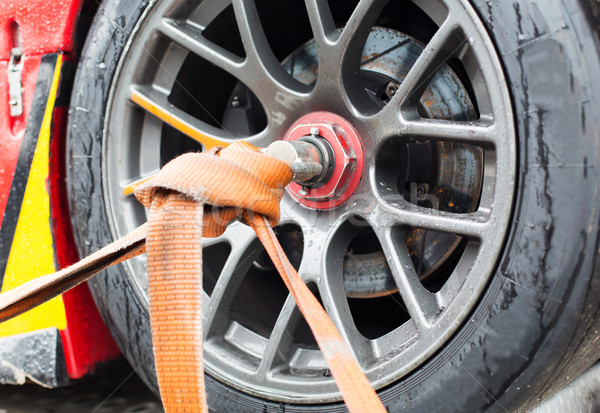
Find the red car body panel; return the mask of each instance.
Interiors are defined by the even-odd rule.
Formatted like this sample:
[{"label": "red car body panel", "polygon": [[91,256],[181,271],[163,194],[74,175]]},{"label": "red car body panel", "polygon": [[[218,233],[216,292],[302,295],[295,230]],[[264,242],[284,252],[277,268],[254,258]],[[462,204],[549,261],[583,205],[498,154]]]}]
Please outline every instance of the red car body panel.
[{"label": "red car body panel", "polygon": [[[29,1],[21,0],[0,1],[0,73],[6,74],[10,57],[10,50],[14,47],[21,46],[23,55],[23,102],[24,110],[22,115],[14,118],[9,116],[7,76],[0,76],[0,96],[5,97],[5,103],[0,105],[0,126],[1,134],[0,169],[0,213],[4,216],[5,207],[26,126],[28,111],[30,107],[41,57],[43,54],[60,52],[69,53],[73,52],[75,23],[82,4],[82,0],[55,0],[51,1],[37,0]],[[16,35],[18,30],[20,42]]]},{"label": "red car body panel", "polygon": [[[71,264],[79,259],[72,234],[65,185],[65,143],[68,97],[70,93],[70,80],[65,69],[74,58],[76,25],[84,0],[10,0],[0,2],[0,131],[0,208],[3,226],[7,223],[9,216],[15,223],[18,218],[9,214],[19,214],[19,210],[7,209],[7,203],[11,193],[28,182],[16,182],[15,173],[18,168],[32,166],[19,164],[25,134],[32,114],[46,109],[46,100],[34,100],[36,84],[42,81],[40,67],[44,57],[51,54],[62,55],[61,78],[57,95],[63,95],[62,99],[58,98],[53,108],[49,147],[49,171],[46,183],[47,195],[50,201],[49,222],[56,270]],[[98,313],[88,287],[84,284],[63,295],[64,315],[67,326],[59,331],[68,375],[71,379],[79,378],[92,371],[98,363],[118,357],[120,353]],[[8,103],[9,89],[7,75],[11,49],[18,46],[22,48],[22,61],[23,115],[11,117]],[[26,327],[16,333],[31,333]],[[6,263],[7,257],[1,257]]]}]

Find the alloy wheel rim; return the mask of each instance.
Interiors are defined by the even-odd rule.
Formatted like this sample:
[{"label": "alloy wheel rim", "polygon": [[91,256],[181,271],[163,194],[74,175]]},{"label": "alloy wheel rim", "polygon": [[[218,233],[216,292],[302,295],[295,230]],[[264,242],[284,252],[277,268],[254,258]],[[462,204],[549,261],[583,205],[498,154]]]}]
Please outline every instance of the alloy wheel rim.
[{"label": "alloy wheel rim", "polygon": [[[306,0],[307,19],[317,54],[318,73],[312,86],[291,76],[273,51],[263,30],[264,24],[252,1],[206,1],[192,7],[182,2],[157,2],[148,8],[126,47],[109,98],[103,144],[104,193],[114,237],[120,237],[146,220],[145,210],[125,191],[135,182],[154,174],[161,165],[162,149],[173,136],[192,135],[191,142],[173,152],[238,139],[239,134],[219,128],[220,119],[195,116],[191,111],[168,100],[180,85],[185,62],[192,54],[225,72],[253,93],[245,97],[264,107],[264,127],[245,139],[260,147],[283,135],[295,120],[309,112],[323,110],[335,113],[351,122],[363,138],[365,158],[364,174],[354,194],[341,206],[325,211],[304,207],[288,195],[282,201],[282,220],[278,231],[303,279],[317,292],[325,308],[348,343],[375,389],[388,385],[416,369],[442,347],[465,321],[484,291],[500,253],[509,222],[515,182],[516,145],[511,106],[500,62],[485,28],[469,4],[462,0],[417,1],[413,3],[436,27],[430,38],[422,39],[423,48],[388,101],[380,105],[369,96],[359,70],[370,28],[379,26],[388,1],[361,1],[343,27],[336,25],[326,2]],[[283,402],[317,403],[341,399],[320,353],[304,329],[297,307],[270,272],[251,229],[234,222],[222,237],[204,241],[206,283],[204,301],[206,371],[213,377],[247,393]],[[424,141],[477,146],[482,152],[481,190],[475,210],[462,213],[423,207],[388,189],[390,178],[382,164],[381,155],[394,140],[403,143]],[[404,308],[407,317],[398,319],[392,329],[376,337],[358,327],[356,304],[347,298],[343,263],[350,243],[368,227],[376,237],[398,293],[386,295]],[[478,117],[467,120],[423,118],[417,109],[432,77],[451,60],[460,61]],[[439,291],[429,291],[419,278],[406,243],[407,230],[414,228],[459,235],[464,242]],[[268,278],[276,301],[273,313],[258,322],[243,314],[251,305],[234,307],[237,299],[253,300],[241,294],[249,281],[262,276]],[[233,13],[246,56],[237,55],[204,36],[214,22],[221,24],[224,13]],[[142,257],[124,265],[142,303],[147,304],[145,263]],[[231,104],[232,90],[224,92],[226,104]]]}]

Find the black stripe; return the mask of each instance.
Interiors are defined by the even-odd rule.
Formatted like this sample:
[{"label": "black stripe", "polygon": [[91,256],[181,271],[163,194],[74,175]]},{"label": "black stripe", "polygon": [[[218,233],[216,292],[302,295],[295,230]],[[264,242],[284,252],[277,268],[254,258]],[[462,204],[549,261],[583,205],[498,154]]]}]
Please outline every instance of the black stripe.
[{"label": "black stripe", "polygon": [[76,63],[63,59],[60,70],[60,81],[57,92],[54,105],[55,108],[64,107],[68,107],[69,105],[71,95],[72,87],[75,76],[77,65]]},{"label": "black stripe", "polygon": [[0,231],[0,286],[1,288],[19,216],[32,163],[51,87],[57,60],[59,54],[48,54],[42,56],[33,98],[25,132],[21,146],[17,163]]}]

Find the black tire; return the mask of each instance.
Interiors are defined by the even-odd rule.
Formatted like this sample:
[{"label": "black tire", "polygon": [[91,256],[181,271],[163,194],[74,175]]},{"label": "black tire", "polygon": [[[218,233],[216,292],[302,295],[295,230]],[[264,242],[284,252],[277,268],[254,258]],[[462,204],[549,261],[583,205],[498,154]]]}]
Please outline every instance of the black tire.
[{"label": "black tire", "polygon": [[[515,411],[531,407],[561,388],[598,359],[600,276],[596,275],[600,230],[599,224],[600,194],[600,4],[592,0],[559,0],[514,2],[474,0],[472,4],[489,30],[503,64],[513,102],[518,140],[518,171],[514,210],[503,253],[490,283],[469,320],[437,354],[408,376],[378,392],[389,412],[409,410],[418,412],[495,411]],[[72,95],[68,134],[68,182],[75,235],[82,255],[90,254],[113,239],[104,202],[101,151],[108,93],[129,37],[148,5],[148,1],[106,0],[95,18],[80,61]],[[121,267],[112,267],[89,282],[99,308],[121,350],[148,386],[157,392],[148,315]],[[214,412],[344,411],[344,405],[286,405],[261,399],[233,389],[207,375],[208,401]]]}]

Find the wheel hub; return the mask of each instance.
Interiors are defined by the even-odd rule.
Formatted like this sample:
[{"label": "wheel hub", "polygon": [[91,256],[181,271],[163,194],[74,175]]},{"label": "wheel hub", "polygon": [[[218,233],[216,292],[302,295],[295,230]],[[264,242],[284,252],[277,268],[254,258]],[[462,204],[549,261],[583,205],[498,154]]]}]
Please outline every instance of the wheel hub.
[{"label": "wheel hub", "polygon": [[357,187],[361,179],[363,170],[363,153],[361,140],[358,133],[350,123],[340,116],[329,112],[313,112],[302,117],[293,125],[286,134],[284,141],[308,141],[319,147],[322,157],[323,173],[314,180],[302,183],[291,183],[288,187],[289,193],[300,203],[306,206],[317,209],[329,209],[340,205],[348,200]]}]

